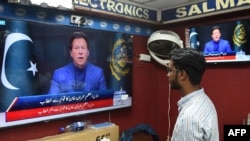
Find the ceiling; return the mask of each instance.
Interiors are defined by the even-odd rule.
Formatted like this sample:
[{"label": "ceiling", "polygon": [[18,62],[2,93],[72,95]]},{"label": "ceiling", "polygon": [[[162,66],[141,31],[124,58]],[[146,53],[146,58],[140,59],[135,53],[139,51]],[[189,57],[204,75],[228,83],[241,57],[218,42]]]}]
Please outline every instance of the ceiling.
[{"label": "ceiling", "polygon": [[[186,5],[203,1],[206,1],[204,0],[115,0],[117,1],[134,4],[142,5],[146,7],[158,10],[168,9],[171,8],[175,8],[179,6],[183,6]],[[58,5],[59,4],[54,1],[48,0],[18,0],[19,2],[19,3],[32,2],[30,3],[39,5],[43,3],[45,3],[51,6],[52,4],[52,6],[56,5],[56,8]],[[64,1],[60,2],[60,5],[62,5],[67,8],[68,8],[67,5],[70,6],[72,6],[72,0],[62,0]],[[7,1],[12,2],[16,2],[17,0],[6,0]]]},{"label": "ceiling", "polygon": [[[160,9],[166,9],[174,7],[176,7],[187,4],[201,1],[205,1],[203,0],[125,0],[133,3],[136,3],[140,5],[142,5],[156,9],[162,10]],[[124,0],[123,2],[125,2]]]}]

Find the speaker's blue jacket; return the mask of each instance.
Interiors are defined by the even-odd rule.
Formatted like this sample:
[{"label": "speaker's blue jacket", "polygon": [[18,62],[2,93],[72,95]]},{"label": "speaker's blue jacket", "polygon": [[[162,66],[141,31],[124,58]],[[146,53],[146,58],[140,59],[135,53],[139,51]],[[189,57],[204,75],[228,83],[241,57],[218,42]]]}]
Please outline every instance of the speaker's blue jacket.
[{"label": "speaker's blue jacket", "polygon": [[103,71],[103,69],[88,62],[85,67],[84,69],[80,69],[76,67],[75,67],[73,63],[71,63],[63,67],[56,70],[55,71],[51,82],[51,86],[49,92],[49,94],[54,94],[72,92],[87,91],[98,90],[102,90],[107,89],[106,83]]},{"label": "speaker's blue jacket", "polygon": [[[205,44],[204,53],[214,53],[219,52],[217,53],[224,52],[232,52],[232,51],[229,41],[221,39],[217,42],[215,42],[212,40],[210,41]],[[218,44],[217,46],[215,45]]]}]

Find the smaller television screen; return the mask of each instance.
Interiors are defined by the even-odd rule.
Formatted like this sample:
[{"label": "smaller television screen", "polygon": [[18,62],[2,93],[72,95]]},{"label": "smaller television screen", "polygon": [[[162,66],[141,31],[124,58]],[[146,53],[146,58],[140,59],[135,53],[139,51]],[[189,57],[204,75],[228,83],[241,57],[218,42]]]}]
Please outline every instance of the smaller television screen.
[{"label": "smaller television screen", "polygon": [[250,61],[250,38],[249,34],[250,30],[250,19],[245,19],[243,20],[233,21],[229,22],[200,26],[191,27],[186,29],[186,47],[188,47],[196,49],[202,52],[205,57],[207,63],[233,62],[245,62]]}]

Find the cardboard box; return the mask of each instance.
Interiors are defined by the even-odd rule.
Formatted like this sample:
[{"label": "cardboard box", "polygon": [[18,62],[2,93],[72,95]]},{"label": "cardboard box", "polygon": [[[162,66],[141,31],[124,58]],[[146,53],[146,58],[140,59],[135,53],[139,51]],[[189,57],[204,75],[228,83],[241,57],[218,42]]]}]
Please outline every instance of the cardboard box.
[{"label": "cardboard box", "polygon": [[109,126],[100,128],[98,129],[86,129],[82,131],[77,132],[73,132],[65,133],[57,135],[49,136],[37,139],[29,140],[30,141],[99,141],[103,138],[105,137],[111,141],[119,141],[119,126],[118,126],[114,124],[114,125]]}]

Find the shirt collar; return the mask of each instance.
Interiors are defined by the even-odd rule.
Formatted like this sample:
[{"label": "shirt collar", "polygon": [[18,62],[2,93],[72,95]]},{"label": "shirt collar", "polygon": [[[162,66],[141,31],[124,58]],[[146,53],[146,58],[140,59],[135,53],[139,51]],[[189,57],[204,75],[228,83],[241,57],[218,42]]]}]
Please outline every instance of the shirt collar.
[{"label": "shirt collar", "polygon": [[88,61],[86,64],[84,67],[84,68],[81,69],[75,66],[73,62],[71,63],[75,72],[80,72],[78,73],[82,72],[85,72],[86,68],[88,64]]},{"label": "shirt collar", "polygon": [[178,111],[179,111],[193,98],[203,93],[204,93],[204,89],[202,87],[201,89],[194,91],[188,94],[180,99],[177,104],[178,106]]},{"label": "shirt collar", "polygon": [[218,44],[219,43],[221,39],[220,39],[216,42],[217,41],[212,41],[216,44]]}]

